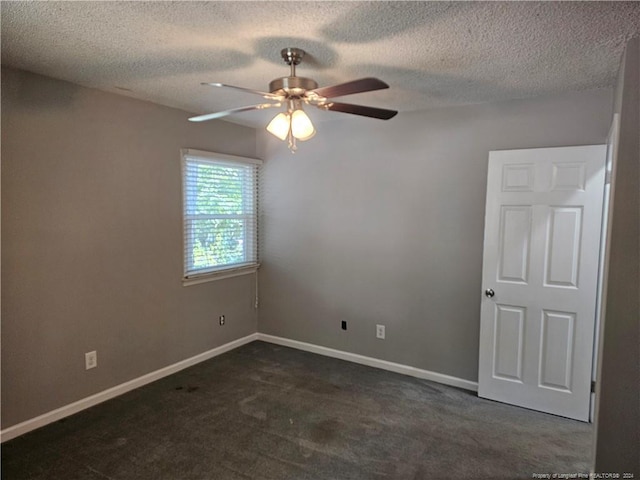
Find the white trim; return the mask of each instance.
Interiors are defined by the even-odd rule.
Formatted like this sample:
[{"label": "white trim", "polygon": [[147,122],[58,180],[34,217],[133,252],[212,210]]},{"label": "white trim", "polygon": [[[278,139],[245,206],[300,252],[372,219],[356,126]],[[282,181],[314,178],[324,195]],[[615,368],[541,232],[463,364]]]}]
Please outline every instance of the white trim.
[{"label": "white trim", "polygon": [[275,336],[259,333],[254,333],[142,376],[57,409],[0,431],[0,443],[4,442],[74,414],[108,400],[202,362],[254,341],[259,340],[364,365],[464,389],[477,392],[478,386],[476,382],[396,363],[307,343]]},{"label": "white trim", "polygon": [[0,431],[0,442],[4,442],[71,415],[155,381],[175,373],[179,371],[222,354],[258,339],[258,334],[254,333],[168,366],[116,386],[70,404],[39,416],[7,428]]},{"label": "white trim", "polygon": [[217,161],[227,161],[237,163],[252,163],[258,165],[264,164],[262,160],[249,157],[230,155],[188,148],[183,148],[179,150],[183,156],[191,156],[191,157],[207,159]]},{"label": "white trim", "polygon": [[210,272],[186,278],[183,278],[183,286],[189,286],[217,280],[249,274],[257,272],[260,264],[253,264],[246,266],[233,268],[229,268],[222,270]]},{"label": "white trim", "polygon": [[257,340],[263,341],[297,349],[368,366],[432,381],[443,384],[477,392],[478,388],[478,383],[456,377],[383,360],[343,351],[294,340],[284,338],[261,333],[257,333]]}]

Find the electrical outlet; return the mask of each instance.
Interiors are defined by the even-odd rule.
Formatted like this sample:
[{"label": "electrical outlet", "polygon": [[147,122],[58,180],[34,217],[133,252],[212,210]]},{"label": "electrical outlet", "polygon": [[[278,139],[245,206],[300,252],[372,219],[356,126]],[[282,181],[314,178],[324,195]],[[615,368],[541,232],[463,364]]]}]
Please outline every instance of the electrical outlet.
[{"label": "electrical outlet", "polygon": [[385,339],[385,326],[383,325],[376,325],[376,337],[379,339]]},{"label": "electrical outlet", "polygon": [[96,351],[93,351],[85,353],[85,369],[88,370],[97,367],[97,353]]},{"label": "electrical outlet", "polygon": [[341,326],[342,330],[347,330],[347,322],[343,320],[342,322],[341,320]]},{"label": "electrical outlet", "polygon": [[221,326],[225,325],[225,315],[221,315],[220,317],[219,315],[219,325]]}]

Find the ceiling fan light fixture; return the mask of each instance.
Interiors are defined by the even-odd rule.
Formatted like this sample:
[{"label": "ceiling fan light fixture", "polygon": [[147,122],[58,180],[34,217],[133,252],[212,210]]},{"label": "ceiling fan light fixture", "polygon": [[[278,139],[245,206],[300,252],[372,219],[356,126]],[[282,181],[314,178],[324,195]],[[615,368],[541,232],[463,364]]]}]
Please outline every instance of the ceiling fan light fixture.
[{"label": "ceiling fan light fixture", "polygon": [[292,135],[297,139],[301,141],[307,141],[315,135],[316,131],[308,115],[301,109],[296,109],[291,115],[291,127]]},{"label": "ceiling fan light fixture", "polygon": [[281,112],[282,113],[277,114],[266,127],[267,131],[278,138],[283,141],[287,139],[289,132],[291,124],[291,120],[289,114]]}]

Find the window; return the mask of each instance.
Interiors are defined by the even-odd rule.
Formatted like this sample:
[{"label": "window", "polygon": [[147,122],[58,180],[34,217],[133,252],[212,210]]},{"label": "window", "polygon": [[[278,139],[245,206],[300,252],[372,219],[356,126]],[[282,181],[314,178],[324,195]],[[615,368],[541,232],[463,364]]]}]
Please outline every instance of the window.
[{"label": "window", "polygon": [[223,277],[252,272],[257,268],[257,170],[261,161],[253,159],[188,149],[182,151],[184,239],[184,284],[197,283]]}]

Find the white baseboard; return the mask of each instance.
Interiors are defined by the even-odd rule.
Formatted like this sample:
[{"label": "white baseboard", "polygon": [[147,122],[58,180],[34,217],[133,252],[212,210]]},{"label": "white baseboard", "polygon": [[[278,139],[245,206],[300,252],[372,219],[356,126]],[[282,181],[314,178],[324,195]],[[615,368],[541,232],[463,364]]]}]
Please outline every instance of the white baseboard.
[{"label": "white baseboard", "polygon": [[407,375],[477,392],[479,386],[476,382],[396,363],[294,340],[260,333],[254,333],[244,337],[129,381],[39,416],[7,428],[0,431],[0,442],[4,442],[113,398],[150,383],[254,341],[259,340],[347,361]]},{"label": "white baseboard", "polygon": [[303,342],[261,333],[257,333],[257,340],[261,340],[267,342],[297,349],[344,360],[368,366],[382,369],[427,380],[476,392],[478,391],[478,383],[456,377],[417,368],[348,352],[338,350]]},{"label": "white baseboard", "polygon": [[51,423],[74,414],[108,400],[155,381],[189,367],[222,354],[258,339],[258,334],[254,333],[176,363],[124,383],[108,389],[88,397],[39,416],[7,428],[0,431],[0,442],[4,442]]}]

